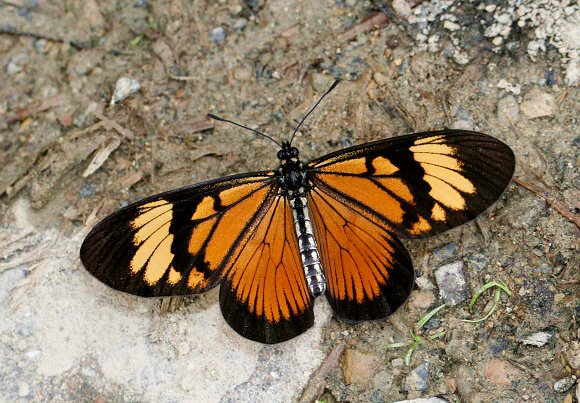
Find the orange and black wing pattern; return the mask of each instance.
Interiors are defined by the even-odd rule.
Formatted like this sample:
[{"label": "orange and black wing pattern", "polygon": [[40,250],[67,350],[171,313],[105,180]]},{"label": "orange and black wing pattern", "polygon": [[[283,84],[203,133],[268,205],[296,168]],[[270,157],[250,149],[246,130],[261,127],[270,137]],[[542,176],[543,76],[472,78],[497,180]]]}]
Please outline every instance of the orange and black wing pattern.
[{"label": "orange and black wing pattern", "polygon": [[356,146],[327,155],[308,163],[309,178],[313,187],[339,198],[347,205],[358,208],[385,221],[386,225],[396,233],[406,237],[422,237],[439,233],[471,220],[490,206],[501,196],[513,175],[515,164],[514,154],[508,146],[493,137],[477,132],[457,130],[444,130],[413,134]]},{"label": "orange and black wing pattern", "polygon": [[496,139],[476,132],[447,130],[438,132],[418,133],[356,146],[327,155],[308,164],[308,175],[311,187],[309,197],[316,235],[327,283],[327,299],[338,317],[354,320],[363,320],[384,318],[396,310],[408,297],[413,286],[414,274],[412,263],[406,250],[395,234],[410,237],[424,237],[444,231],[473,219],[499,198],[507,186],[513,174],[515,163],[514,155],[508,146]]},{"label": "orange and black wing pattern", "polygon": [[411,292],[414,282],[414,272],[411,260],[405,248],[380,218],[367,213],[359,208],[353,208],[335,195],[314,188],[310,193],[309,200],[316,235],[327,284],[326,296],[333,310],[338,317],[350,320],[373,320],[387,317],[403,304]]},{"label": "orange and black wing pattern", "polygon": [[88,234],[81,247],[81,260],[88,271],[102,282],[115,289],[140,296],[152,297],[197,294],[216,286],[222,279],[223,268],[246,236],[249,228],[260,219],[260,212],[275,199],[278,192],[278,185],[273,172],[261,172],[228,177],[167,192],[136,202],[121,209],[104,219]]},{"label": "orange and black wing pattern", "polygon": [[233,329],[246,338],[264,343],[278,343],[294,337],[302,333],[312,326],[314,321],[313,306],[313,299],[309,292],[300,259],[297,240],[292,219],[292,215],[288,201],[284,196],[280,195],[263,207],[259,213],[260,217],[244,236],[240,246],[235,252],[224,271],[224,281],[220,288],[220,305],[225,320]]}]

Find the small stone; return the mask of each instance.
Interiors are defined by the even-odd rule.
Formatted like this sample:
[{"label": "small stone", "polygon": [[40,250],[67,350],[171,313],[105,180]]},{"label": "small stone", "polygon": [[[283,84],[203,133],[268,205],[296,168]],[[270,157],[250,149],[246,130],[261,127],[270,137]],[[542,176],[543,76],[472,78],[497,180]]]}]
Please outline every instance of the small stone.
[{"label": "small stone", "polygon": [[415,307],[421,310],[427,309],[432,306],[435,302],[435,296],[431,291],[417,290],[411,294],[410,300],[410,304]]},{"label": "small stone", "polygon": [[348,385],[353,385],[364,389],[368,387],[373,379],[376,369],[379,364],[379,360],[376,356],[360,352],[352,349],[349,349],[345,351],[344,360],[343,372],[345,383]]},{"label": "small stone", "polygon": [[452,32],[460,29],[460,25],[454,22],[447,20],[445,20],[442,27]]},{"label": "small stone", "polygon": [[429,362],[424,362],[418,366],[406,377],[404,386],[407,391],[419,391],[421,392],[427,390],[429,383]]},{"label": "small stone", "polygon": [[463,401],[472,401],[471,396],[473,394],[475,386],[473,380],[475,377],[475,372],[472,368],[465,364],[461,364],[458,369],[455,377],[457,385],[457,390]]},{"label": "small stone", "polygon": [[438,259],[440,261],[444,261],[449,259],[455,255],[457,251],[457,245],[455,242],[451,242],[444,245],[433,250],[432,255]]},{"label": "small stone", "polygon": [[383,86],[387,84],[388,82],[388,80],[386,76],[381,73],[377,72],[378,73],[374,73],[373,78],[376,83],[380,86]]},{"label": "small stone", "polygon": [[576,398],[577,402],[580,402],[580,383],[579,381],[576,387],[576,390],[575,395],[576,393]]},{"label": "small stone", "polygon": [[331,76],[319,73],[314,73],[312,77],[312,81],[313,89],[318,92],[319,91],[327,90],[334,80]]},{"label": "small stone", "polygon": [[539,331],[539,332],[534,333],[527,336],[520,341],[525,345],[530,345],[538,347],[540,347],[546,344],[553,335],[552,333],[547,332],[543,331]]},{"label": "small stone", "polygon": [[412,10],[410,4],[405,0],[393,0],[392,2],[392,6],[395,11],[402,17],[407,18],[412,14]]},{"label": "small stone", "polygon": [[5,70],[8,75],[12,75],[22,71],[22,67],[20,66],[16,60],[11,58],[7,61],[6,65]]},{"label": "small stone", "polygon": [[401,358],[396,358],[391,361],[392,366],[394,367],[398,367],[403,366],[404,362],[405,361]]},{"label": "small stone", "polygon": [[239,81],[245,81],[250,80],[253,76],[253,71],[251,67],[243,65],[238,65],[234,70],[234,77]]},{"label": "small stone", "polygon": [[512,381],[517,380],[521,377],[520,371],[509,363],[505,361],[498,359],[493,359],[486,363],[485,370],[488,381],[492,383],[498,385],[504,385],[508,386],[511,385]]},{"label": "small stone", "polygon": [[445,303],[453,306],[458,304],[467,298],[467,286],[462,269],[463,267],[463,262],[457,261],[440,267],[435,272],[435,276],[438,287],[440,296]]},{"label": "small stone", "polygon": [[397,403],[448,403],[448,401],[438,397],[429,397],[427,398],[420,398],[409,400],[405,400],[394,402]]},{"label": "small stone", "polygon": [[135,79],[125,76],[118,79],[116,83],[114,92],[111,101],[111,106],[125,99],[130,95],[140,90],[140,83]]},{"label": "small stone", "polygon": [[580,81],[580,62],[576,59],[572,59],[568,64],[566,68],[566,72],[564,81],[567,86],[573,86],[577,85]]},{"label": "small stone", "polygon": [[534,118],[544,117],[553,115],[555,111],[555,98],[552,94],[544,93],[536,87],[525,94],[521,107],[522,112],[529,118],[533,119]]},{"label": "small stone", "polygon": [[221,44],[225,39],[225,30],[221,27],[216,27],[210,31],[209,39],[216,44]]},{"label": "small stone", "polygon": [[498,102],[497,111],[497,115],[498,121],[500,125],[508,127],[511,125],[516,123],[519,119],[519,106],[515,97],[511,95],[507,95]]},{"label": "small stone", "polygon": [[558,393],[564,393],[570,389],[574,384],[575,383],[575,379],[571,376],[564,378],[554,383],[554,390]]},{"label": "small stone", "polygon": [[580,341],[572,341],[563,351],[564,356],[569,365],[576,370],[580,370]]},{"label": "small stone", "polygon": [[243,31],[246,27],[248,22],[247,19],[243,18],[239,18],[235,20],[233,24],[233,29],[238,32],[239,32]]},{"label": "small stone", "polygon": [[503,89],[507,92],[517,96],[521,93],[521,85],[519,84],[512,84],[507,81],[504,79],[500,79],[500,80],[497,85],[498,88]]}]

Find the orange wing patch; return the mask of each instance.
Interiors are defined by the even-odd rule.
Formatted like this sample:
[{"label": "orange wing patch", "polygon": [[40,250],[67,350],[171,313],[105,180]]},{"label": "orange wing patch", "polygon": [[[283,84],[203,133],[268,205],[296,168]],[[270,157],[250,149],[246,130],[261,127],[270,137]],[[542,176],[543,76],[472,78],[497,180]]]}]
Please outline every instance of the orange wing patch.
[{"label": "orange wing patch", "polygon": [[411,262],[407,253],[402,245],[387,229],[385,223],[375,221],[362,211],[356,211],[331,196],[315,188],[310,194],[309,204],[311,208],[315,231],[327,282],[327,296],[332,307],[340,317],[356,320],[376,319],[386,317],[396,310],[406,299],[412,288],[414,276]]},{"label": "orange wing patch", "polygon": [[266,343],[283,341],[303,332],[312,325],[313,318],[312,307],[312,298],[309,293],[301,264],[289,205],[283,196],[278,196],[264,211],[259,222],[240,243],[240,247],[234,252],[224,274],[226,279],[221,288],[220,297],[222,311],[227,322],[239,333],[248,338]]}]

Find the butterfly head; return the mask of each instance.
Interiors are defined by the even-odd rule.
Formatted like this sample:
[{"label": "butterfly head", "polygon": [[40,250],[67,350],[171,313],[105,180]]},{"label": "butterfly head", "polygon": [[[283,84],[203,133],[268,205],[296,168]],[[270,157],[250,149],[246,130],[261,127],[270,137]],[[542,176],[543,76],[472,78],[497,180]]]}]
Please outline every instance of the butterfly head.
[{"label": "butterfly head", "polygon": [[281,162],[283,164],[294,161],[298,161],[299,152],[297,148],[296,147],[292,147],[289,142],[283,142],[282,147],[283,148],[278,151],[277,157]]}]

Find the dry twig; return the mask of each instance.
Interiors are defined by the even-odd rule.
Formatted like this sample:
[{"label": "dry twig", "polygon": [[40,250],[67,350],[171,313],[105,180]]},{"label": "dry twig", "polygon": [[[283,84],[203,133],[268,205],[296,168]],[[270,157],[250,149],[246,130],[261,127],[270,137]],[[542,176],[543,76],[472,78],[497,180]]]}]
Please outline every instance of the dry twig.
[{"label": "dry twig", "polygon": [[321,396],[324,390],[326,376],[337,368],[339,364],[346,347],[346,343],[342,342],[337,344],[316,371],[311,377],[298,402],[313,402]]},{"label": "dry twig", "polygon": [[567,205],[568,204],[560,200],[556,199],[551,191],[536,184],[530,183],[518,177],[513,177],[514,182],[540,196],[547,204],[561,215],[569,220],[577,226],[577,228],[580,228],[580,220],[578,216],[570,211],[574,208]]},{"label": "dry twig", "polygon": [[45,111],[54,107],[62,105],[66,100],[66,96],[63,94],[58,94],[39,102],[35,102],[34,104],[27,107],[17,109],[15,112],[8,114],[5,118],[5,122],[9,124],[13,123],[13,122],[25,120],[27,118],[40,112]]},{"label": "dry twig", "polygon": [[360,34],[366,33],[374,30],[386,24],[390,20],[383,12],[378,12],[366,20],[363,21],[359,24],[351,28],[340,35],[340,41],[347,42],[355,38]]}]

